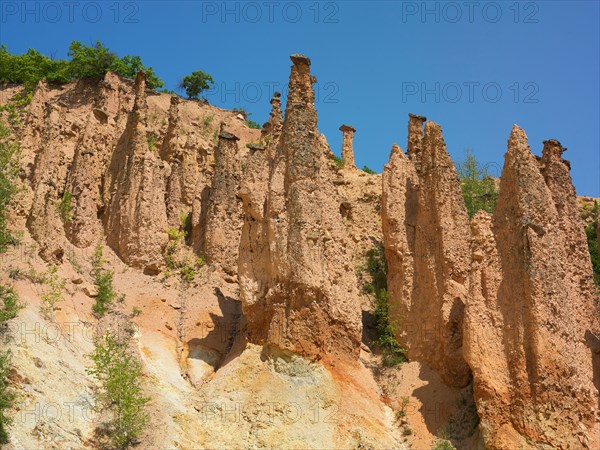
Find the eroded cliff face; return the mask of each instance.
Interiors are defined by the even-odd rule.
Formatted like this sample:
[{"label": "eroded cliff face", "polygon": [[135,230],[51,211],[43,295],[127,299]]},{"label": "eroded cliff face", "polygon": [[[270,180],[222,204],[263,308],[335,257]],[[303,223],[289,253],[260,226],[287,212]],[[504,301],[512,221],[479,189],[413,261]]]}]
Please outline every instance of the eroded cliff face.
[{"label": "eroded cliff face", "polygon": [[388,281],[392,314],[400,326],[396,327],[397,338],[407,347],[409,358],[427,362],[450,386],[463,387],[469,382],[470,371],[462,355],[462,323],[466,299],[469,264],[468,231],[468,217],[455,168],[447,152],[440,127],[431,121],[426,123],[424,133],[417,125],[422,124],[422,118],[411,115],[409,123],[409,158],[396,146],[392,151],[390,163],[384,168],[382,221],[389,276]]},{"label": "eroded cliff face", "polygon": [[[61,262],[67,241],[82,249],[105,242],[129,265],[157,274],[163,264],[163,251],[168,229],[185,228],[189,242],[198,254],[203,255],[210,192],[214,176],[220,124],[240,137],[238,160],[249,153],[245,145],[259,138],[259,131],[251,129],[235,113],[146,89],[143,73],[133,82],[108,72],[102,80],[81,80],[62,87],[51,86],[42,81],[37,87],[19,128],[23,190],[17,195],[14,207],[16,227],[21,226],[24,217],[30,233],[40,246],[40,253],[46,261]],[[6,86],[2,91],[3,101],[7,101],[20,90]],[[230,246],[237,257],[238,242],[231,242]],[[239,216],[234,225],[240,228],[243,222]]]},{"label": "eroded cliff face", "polygon": [[598,357],[585,341],[598,335],[598,320],[590,261],[568,165],[561,157],[563,150],[558,141],[545,141],[542,159],[537,161],[530,151],[525,133],[515,125],[509,139],[497,208],[493,216],[480,212],[472,222],[472,267],[470,293],[466,310],[465,337],[465,355],[474,375],[474,391],[486,444],[490,448],[539,448],[544,445],[556,448],[595,448],[600,441],[598,407]]},{"label": "eroded cliff face", "polygon": [[[408,408],[407,423],[421,425],[414,446],[430,447],[437,432],[426,412],[439,407],[439,390],[448,398],[465,398],[460,390],[472,380],[486,448],[590,448],[599,441],[600,329],[590,262],[564,149],[556,140],[545,141],[542,158],[531,155],[524,132],[515,126],[509,142],[495,215],[479,212],[469,224],[458,178],[438,125],[410,114],[407,153],[395,144],[382,176],[355,169],[352,126],[343,126],[343,168],[337,168],[325,137],[318,130],[309,58],[293,54],[287,107],[283,118],[280,95],[273,96],[271,113],[261,132],[251,129],[233,112],[147,90],[143,73],[133,82],[108,73],[102,81],[84,80],[59,88],[40,82],[18,133],[22,151],[22,189],[11,206],[15,228],[23,228],[25,242],[37,241],[43,262],[36,256],[32,261],[41,272],[48,262],[58,265],[62,277],[73,280],[54,319],[61,325],[91,323],[90,247],[104,242],[118,290],[128,296],[113,312],[121,318],[138,308],[136,341],[155,403],[151,427],[141,448],[161,446],[289,446],[401,448],[398,425],[382,398],[399,408],[405,394],[424,411]],[[411,362],[396,369],[396,390],[376,386],[372,375],[365,367],[377,360],[377,344],[361,335],[362,320],[373,312],[373,299],[361,291],[355,271],[365,263],[364,252],[383,241],[388,265],[391,323]],[[75,342],[63,348],[35,341],[15,345],[16,364],[41,390],[28,390],[27,399],[59,398],[62,359],[75,369],[67,387],[72,393],[90,386],[84,374],[91,342]],[[316,422],[305,414],[295,423],[274,424],[239,415],[233,434],[227,411],[240,405],[267,408],[278,400],[308,412],[321,407],[337,422]],[[161,270],[169,229],[187,232],[187,238],[176,245],[192,257],[205,256],[208,263],[187,285],[177,284]],[[51,438],[62,447],[84,445],[65,421],[34,436],[38,423],[28,421],[15,434],[23,446],[47,445]],[[39,289],[22,279],[14,284],[26,300],[25,322],[41,323]],[[30,265],[13,249],[0,276],[7,285],[9,269],[26,272]],[[93,424],[79,421],[84,434],[92,436]],[[203,409],[217,400],[221,413]],[[461,440],[473,444],[477,437]]]},{"label": "eroded cliff face", "polygon": [[[310,73],[310,60],[302,55],[293,55],[287,107],[279,142],[269,169],[269,184],[262,218],[246,213],[247,229],[254,220],[262,220],[262,231],[256,234],[257,240],[252,247],[257,251],[248,252],[260,269],[251,270],[246,260],[247,254],[240,254],[240,279],[241,297],[248,322],[248,338],[251,342],[264,345],[269,343],[314,359],[332,355],[357,358],[360,343],[361,321],[356,279],[353,268],[349,263],[353,259],[345,244],[348,237],[339,209],[338,197],[333,181],[335,175],[327,161],[329,150],[318,131],[313,88],[314,78]],[[258,270],[264,271],[266,276],[257,275]],[[258,216],[258,208],[254,208],[253,215]]]}]

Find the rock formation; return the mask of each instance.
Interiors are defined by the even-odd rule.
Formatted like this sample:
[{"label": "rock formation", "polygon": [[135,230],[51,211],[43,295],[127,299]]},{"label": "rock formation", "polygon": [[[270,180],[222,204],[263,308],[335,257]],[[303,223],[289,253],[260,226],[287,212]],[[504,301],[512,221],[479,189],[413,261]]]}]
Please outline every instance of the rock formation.
[{"label": "rock formation", "polygon": [[353,140],[354,134],[356,130],[352,127],[348,125],[343,125],[338,129],[343,132],[342,153],[342,164],[343,168],[348,169],[356,169],[353,147]]},{"label": "rock formation", "polygon": [[240,285],[250,293],[249,297],[264,296],[268,275],[263,264],[268,257],[269,244],[263,235],[265,231],[265,212],[270,175],[279,143],[282,126],[282,118],[280,94],[276,92],[271,101],[272,108],[269,120],[264,124],[261,139],[264,144],[254,147],[247,159],[239,194],[242,203],[244,214],[244,219],[239,251],[239,274]]},{"label": "rock formation", "polygon": [[101,193],[102,181],[113,151],[117,143],[119,132],[115,132],[115,128],[122,133],[127,121],[127,114],[123,104],[127,104],[129,99],[120,87],[120,79],[115,75],[109,72],[99,84],[99,90],[93,110],[88,113],[87,121],[76,149],[72,167],[67,180],[67,184],[65,189],[66,195],[72,198],[73,206],[65,225],[67,236],[73,244],[79,247],[86,247],[101,241],[103,237],[102,221],[98,220],[103,208],[103,201]]},{"label": "rock formation", "polygon": [[451,386],[465,387],[469,380],[469,369],[462,356],[462,319],[466,300],[469,263],[468,232],[468,217],[455,168],[447,152],[439,125],[427,121],[424,136],[418,126],[424,119],[411,114],[409,125],[409,158],[396,146],[392,151],[390,162],[384,169],[382,218],[386,256],[388,263],[388,281],[392,316],[397,324],[396,333],[399,340],[407,348],[409,358],[427,362]]},{"label": "rock formation", "polygon": [[600,438],[598,391],[599,360],[590,344],[599,334],[598,318],[590,262],[567,163],[560,157],[564,150],[557,141],[545,141],[542,159],[537,161],[530,151],[525,133],[515,125],[509,139],[497,208],[492,218],[481,211],[472,221],[472,267],[465,323],[465,356],[473,372],[475,397],[487,448],[597,448]]},{"label": "rock formation", "polygon": [[[262,231],[252,248],[262,249],[263,254],[254,270],[249,270],[248,260],[250,245],[245,244],[246,251],[240,254],[239,276],[242,302],[248,322],[248,341],[261,345],[272,344],[312,358],[331,356],[357,357],[360,343],[361,321],[356,289],[356,279],[345,241],[347,237],[342,217],[332,212],[340,209],[333,181],[334,172],[326,162],[328,149],[317,129],[317,116],[314,104],[313,78],[310,73],[310,60],[303,55],[291,55],[292,63],[287,107],[279,144],[270,167],[269,183],[265,209],[262,219]],[[246,221],[257,220],[246,214]]]},{"label": "rock formation", "polygon": [[150,150],[146,130],[147,111],[145,74],[139,71],[135,83],[135,104],[129,116],[125,132],[120,138],[105,177],[105,188],[104,197],[109,199],[104,220],[107,243],[130,266],[155,270],[162,265],[164,246],[167,240],[167,219],[164,198],[156,194],[165,192],[165,173],[164,164],[155,151]]},{"label": "rock formation", "polygon": [[418,162],[420,153],[421,153],[423,146],[423,124],[427,121],[426,117],[409,113],[408,140],[407,152],[412,161]]},{"label": "rock formation", "polygon": [[237,141],[239,141],[238,137],[222,129],[219,135],[219,141],[215,157],[215,171],[209,196],[204,243],[204,253],[209,264],[218,264],[228,274],[235,274],[237,270],[238,249],[240,240],[242,221],[242,208],[238,196],[242,168]]}]

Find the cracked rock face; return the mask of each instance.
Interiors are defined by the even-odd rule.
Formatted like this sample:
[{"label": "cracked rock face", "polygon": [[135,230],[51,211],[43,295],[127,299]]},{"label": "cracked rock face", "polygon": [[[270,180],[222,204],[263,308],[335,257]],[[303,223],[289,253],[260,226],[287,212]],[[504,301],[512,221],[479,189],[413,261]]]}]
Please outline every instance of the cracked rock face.
[{"label": "cracked rock face", "polygon": [[205,237],[205,254],[208,262],[212,264],[219,264],[224,271],[229,274],[235,274],[237,269],[238,249],[241,235],[242,217],[242,208],[237,195],[240,186],[241,170],[238,142],[240,138],[223,130],[219,133],[219,141],[215,157],[216,166],[209,197]]},{"label": "cracked rock face", "polygon": [[135,101],[133,109],[129,116],[125,132],[119,140],[108,169],[106,184],[110,197],[105,218],[105,225],[107,242],[126,263],[134,267],[146,268],[151,265],[161,265],[163,249],[167,241],[167,218],[165,200],[155,194],[165,192],[165,176],[164,165],[157,154],[150,150],[146,130],[147,110],[145,86],[146,82],[144,73],[139,72],[135,84]]},{"label": "cracked rock face", "polygon": [[455,168],[446,150],[440,126],[432,122],[427,123],[423,134],[422,129],[415,130],[416,122],[422,126],[423,120],[418,116],[412,116],[409,125],[409,148],[413,148],[408,157],[396,146],[392,151],[390,161],[384,170],[382,219],[386,254],[388,265],[388,282],[392,316],[397,324],[396,331],[397,338],[407,349],[409,358],[426,362],[441,375],[445,382],[451,386],[462,387],[469,383],[470,371],[462,355],[462,323],[466,299],[469,264],[468,231],[468,217]]},{"label": "cracked rock face", "polygon": [[595,448],[600,440],[598,414],[598,387],[599,355],[592,349],[599,329],[591,266],[567,163],[560,157],[564,150],[557,141],[547,141],[540,161],[531,154],[524,131],[515,125],[509,139],[497,208],[492,217],[482,212],[478,213],[471,224],[473,262],[465,323],[465,356],[473,372],[475,397],[487,448],[537,448],[541,445],[557,448]]},{"label": "cracked rock face", "polygon": [[248,322],[248,338],[251,342],[263,345],[272,344],[312,358],[318,358],[337,355],[357,358],[360,344],[361,316],[352,257],[347,249],[348,236],[341,215],[332,213],[339,210],[335,187],[332,182],[334,174],[327,161],[328,148],[317,128],[317,116],[314,104],[313,78],[310,73],[310,60],[302,55],[293,55],[287,108],[279,142],[269,166],[268,185],[263,214],[258,207],[246,207],[245,228],[261,227],[251,234],[252,241],[243,242],[239,270],[241,297]]}]

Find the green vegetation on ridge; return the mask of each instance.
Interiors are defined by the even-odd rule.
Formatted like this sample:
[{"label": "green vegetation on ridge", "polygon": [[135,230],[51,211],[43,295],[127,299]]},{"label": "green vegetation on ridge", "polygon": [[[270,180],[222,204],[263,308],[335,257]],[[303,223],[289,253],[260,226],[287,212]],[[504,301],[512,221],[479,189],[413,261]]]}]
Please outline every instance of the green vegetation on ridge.
[{"label": "green vegetation on ridge", "polygon": [[119,57],[98,41],[91,45],[85,45],[78,41],[73,41],[69,47],[67,60],[50,58],[31,48],[25,53],[21,55],[12,54],[4,44],[0,48],[0,83],[6,83],[23,84],[27,91],[32,91],[40,80],[46,80],[51,83],[64,84],[82,78],[101,78],[108,72],[113,72],[127,78],[133,79],[140,70],[146,73],[148,87],[152,89],[162,87],[165,82],[156,76],[152,68],[145,66],[139,56],[129,56]]}]

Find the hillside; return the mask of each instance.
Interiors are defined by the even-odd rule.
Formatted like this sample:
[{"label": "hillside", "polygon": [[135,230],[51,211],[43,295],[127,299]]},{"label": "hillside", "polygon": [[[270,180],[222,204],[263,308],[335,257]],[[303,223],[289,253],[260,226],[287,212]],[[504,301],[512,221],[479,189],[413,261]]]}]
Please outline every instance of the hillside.
[{"label": "hillside", "polygon": [[[109,72],[102,79],[84,78],[60,86],[40,80],[27,104],[17,104],[23,85],[0,87],[3,126],[10,131],[3,142],[19,148],[15,183],[19,188],[7,206],[8,228],[15,238],[0,258],[0,285],[12,288],[23,306],[15,316],[2,321],[3,349],[12,353],[5,391],[16,396],[7,410],[7,449],[155,448],[314,448],[499,449],[596,448],[600,438],[600,307],[585,227],[598,222],[592,199],[577,197],[562,145],[552,138],[543,143],[542,156],[533,156],[525,132],[515,124],[509,139],[495,210],[469,217],[456,169],[447,151],[440,125],[410,113],[406,152],[394,144],[383,174],[372,174],[355,168],[353,143],[354,127],[343,125],[342,159],[338,162],[319,128],[309,58],[293,54],[286,106],[276,93],[269,118],[261,129],[250,128],[243,114],[148,88],[144,71],[134,81]],[[107,384],[93,372],[94,357],[108,333],[124,346],[125,367],[105,376],[117,376],[116,387],[141,386],[132,395],[149,399],[130,410],[146,412],[145,420],[125,422],[117,401],[102,403]],[[138,364],[140,371],[131,382],[119,377]]]}]

